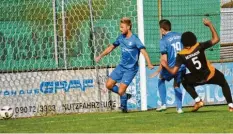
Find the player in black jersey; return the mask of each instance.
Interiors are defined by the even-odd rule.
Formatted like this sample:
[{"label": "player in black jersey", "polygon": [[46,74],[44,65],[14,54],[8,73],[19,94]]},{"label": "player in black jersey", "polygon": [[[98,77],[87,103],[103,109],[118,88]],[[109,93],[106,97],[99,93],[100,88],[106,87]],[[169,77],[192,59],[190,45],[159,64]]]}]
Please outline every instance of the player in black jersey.
[{"label": "player in black jersey", "polygon": [[162,65],[172,74],[176,74],[180,66],[183,64],[189,69],[190,73],[186,74],[183,79],[182,82],[183,86],[186,90],[196,102],[192,111],[194,112],[204,105],[203,101],[200,98],[195,90],[195,86],[207,84],[214,84],[219,85],[222,89],[223,94],[228,104],[230,113],[231,112],[233,112],[233,106],[231,92],[228,84],[223,74],[218,70],[214,68],[206,58],[204,51],[208,48],[211,47],[219,42],[219,37],[212,23],[207,19],[203,19],[203,22],[205,26],[209,27],[210,30],[212,34],[212,39],[208,41],[199,43],[197,40],[196,36],[191,32],[186,32],[182,34],[181,41],[184,45],[184,49],[177,54],[175,67],[171,68],[170,69],[166,62],[162,61],[161,62]]}]

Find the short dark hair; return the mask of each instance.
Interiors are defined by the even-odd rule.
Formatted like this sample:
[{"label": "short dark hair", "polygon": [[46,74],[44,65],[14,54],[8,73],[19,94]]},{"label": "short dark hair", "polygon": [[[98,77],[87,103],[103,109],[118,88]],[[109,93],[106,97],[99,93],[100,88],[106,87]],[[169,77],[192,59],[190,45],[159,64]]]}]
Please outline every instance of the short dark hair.
[{"label": "short dark hair", "polygon": [[197,39],[195,35],[195,34],[189,31],[185,32],[184,32],[181,37],[181,43],[185,46],[183,47],[193,46],[197,43]]},{"label": "short dark hair", "polygon": [[171,22],[170,21],[166,19],[163,19],[159,21],[160,28],[162,28],[167,31],[171,31]]}]

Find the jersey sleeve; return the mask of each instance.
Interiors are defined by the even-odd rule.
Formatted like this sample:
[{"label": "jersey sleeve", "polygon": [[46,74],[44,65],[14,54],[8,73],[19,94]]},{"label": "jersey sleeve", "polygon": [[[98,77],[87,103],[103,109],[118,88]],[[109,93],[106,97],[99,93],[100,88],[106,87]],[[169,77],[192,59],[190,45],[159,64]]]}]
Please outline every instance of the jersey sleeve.
[{"label": "jersey sleeve", "polygon": [[113,43],[114,46],[116,47],[120,45],[120,43],[121,35],[119,36],[118,37]]},{"label": "jersey sleeve", "polygon": [[145,49],[145,47],[142,43],[140,39],[137,37],[136,42],[136,47],[139,49]]},{"label": "jersey sleeve", "polygon": [[203,49],[204,50],[209,48],[212,47],[213,44],[212,44],[210,40],[204,42],[200,42],[199,44],[202,50]]},{"label": "jersey sleeve", "polygon": [[175,66],[180,67],[183,63],[184,65],[183,60],[180,54],[177,54],[176,61],[176,62]]},{"label": "jersey sleeve", "polygon": [[163,54],[167,54],[168,52],[167,53],[167,48],[166,43],[162,40],[160,40],[160,53]]}]

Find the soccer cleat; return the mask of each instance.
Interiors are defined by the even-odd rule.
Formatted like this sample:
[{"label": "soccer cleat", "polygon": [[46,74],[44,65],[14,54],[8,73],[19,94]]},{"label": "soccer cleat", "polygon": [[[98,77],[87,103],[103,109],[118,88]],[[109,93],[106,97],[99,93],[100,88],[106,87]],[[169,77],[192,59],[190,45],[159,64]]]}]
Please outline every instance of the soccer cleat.
[{"label": "soccer cleat", "polygon": [[127,109],[122,108],[122,113],[128,113]]},{"label": "soccer cleat", "polygon": [[156,109],[157,112],[161,112],[166,110],[166,105],[162,105],[161,107]]},{"label": "soccer cleat", "polygon": [[128,113],[127,107],[126,107],[122,105],[121,104],[120,110],[121,108],[122,113]]},{"label": "soccer cleat", "polygon": [[128,111],[127,112],[127,107],[126,107],[121,104],[122,105],[118,108],[123,112],[121,113],[127,113]]},{"label": "soccer cleat", "polygon": [[229,112],[233,112],[233,108],[231,107],[229,107]]},{"label": "soccer cleat", "polygon": [[196,102],[192,110],[192,112],[194,112],[198,111],[198,109],[204,106],[204,102],[201,100],[198,102]]},{"label": "soccer cleat", "polygon": [[177,111],[178,114],[180,114],[184,113],[182,109],[180,107]]}]

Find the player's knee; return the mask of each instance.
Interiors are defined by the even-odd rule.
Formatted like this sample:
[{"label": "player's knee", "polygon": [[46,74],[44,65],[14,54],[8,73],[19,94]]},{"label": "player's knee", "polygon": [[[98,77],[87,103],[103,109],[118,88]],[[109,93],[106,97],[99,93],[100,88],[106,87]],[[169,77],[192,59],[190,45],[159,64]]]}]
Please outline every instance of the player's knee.
[{"label": "player's knee", "polygon": [[110,83],[106,82],[106,87],[109,91],[110,90],[113,88],[113,85]]}]

